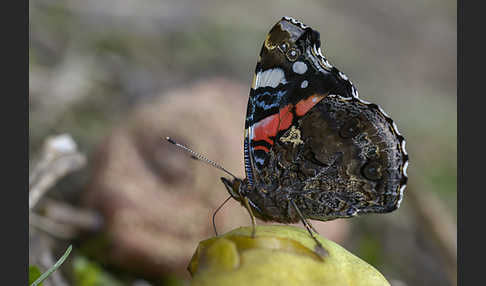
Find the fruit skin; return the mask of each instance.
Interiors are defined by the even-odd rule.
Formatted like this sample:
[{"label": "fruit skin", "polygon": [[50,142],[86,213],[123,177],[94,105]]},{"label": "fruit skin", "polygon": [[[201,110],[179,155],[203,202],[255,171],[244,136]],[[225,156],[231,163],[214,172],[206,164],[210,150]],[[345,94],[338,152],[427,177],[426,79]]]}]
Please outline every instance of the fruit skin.
[{"label": "fruit skin", "polygon": [[344,286],[377,285],[391,286],[384,276],[373,267],[335,243],[316,234],[317,238],[326,250],[326,255],[320,256],[313,251],[315,242],[306,230],[294,226],[284,225],[268,225],[257,227],[255,238],[251,238],[251,227],[242,227],[216,237],[201,241],[188,266],[189,271],[193,278],[191,282],[191,286],[216,285],[229,285],[233,286],[248,285],[254,286],[273,285],[284,286],[301,285]]}]

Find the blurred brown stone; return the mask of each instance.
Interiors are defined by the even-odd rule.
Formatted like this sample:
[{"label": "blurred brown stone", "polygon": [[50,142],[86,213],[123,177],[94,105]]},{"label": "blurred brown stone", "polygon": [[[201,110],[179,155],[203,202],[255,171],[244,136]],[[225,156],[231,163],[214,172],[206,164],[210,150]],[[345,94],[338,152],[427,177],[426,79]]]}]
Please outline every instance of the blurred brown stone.
[{"label": "blurred brown stone", "polygon": [[[112,264],[150,276],[160,276],[166,274],[188,275],[186,267],[199,241],[214,235],[211,218],[212,214],[228,195],[218,177],[226,175],[218,170],[195,160],[164,140],[167,135],[219,163],[239,177],[244,177],[243,154],[243,141],[244,119],[248,97],[248,87],[221,79],[215,79],[198,83],[190,87],[175,90],[139,108],[107,138],[97,153],[92,181],[85,194],[86,204],[100,210],[105,218],[109,247],[103,255]],[[248,215],[236,201],[230,200],[217,215],[216,224],[219,232],[223,233],[237,227],[251,224]],[[336,241],[343,239],[347,231],[347,223],[337,221],[330,224],[314,223],[323,236]]]}]

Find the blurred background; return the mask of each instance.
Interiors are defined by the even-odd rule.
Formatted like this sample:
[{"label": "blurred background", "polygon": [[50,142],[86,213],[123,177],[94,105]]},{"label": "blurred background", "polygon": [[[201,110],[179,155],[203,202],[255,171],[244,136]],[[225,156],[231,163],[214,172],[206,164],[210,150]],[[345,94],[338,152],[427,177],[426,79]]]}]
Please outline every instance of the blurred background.
[{"label": "blurred background", "polygon": [[[392,117],[407,140],[407,149],[410,155],[409,180],[402,206],[394,213],[314,223],[322,235],[338,243],[375,267],[395,286],[414,285],[456,285],[457,156],[456,69],[456,1],[400,1],[396,0],[346,1],[298,1],[148,0],[126,1],[102,0],[69,1],[31,0],[29,4],[30,33],[29,58],[29,169],[30,173],[29,262],[44,271],[53,264],[70,243],[74,249],[67,261],[44,285],[187,285],[190,278],[186,268],[198,242],[213,235],[211,215],[228,195],[219,178],[223,173],[191,159],[162,140],[170,135],[220,163],[239,176],[243,176],[243,128],[249,89],[258,54],[267,32],[283,16],[292,16],[320,32],[323,54],[352,80],[363,99],[379,104]],[[217,231],[224,232],[250,223],[243,208],[232,200],[216,216]]]}]

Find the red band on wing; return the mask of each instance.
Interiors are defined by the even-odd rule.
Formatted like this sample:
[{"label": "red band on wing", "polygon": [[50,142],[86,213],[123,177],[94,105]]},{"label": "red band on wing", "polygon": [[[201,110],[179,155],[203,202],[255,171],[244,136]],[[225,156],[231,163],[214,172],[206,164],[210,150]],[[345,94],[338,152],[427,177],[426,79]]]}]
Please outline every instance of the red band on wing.
[{"label": "red band on wing", "polygon": [[291,126],[293,118],[293,114],[290,111],[293,106],[294,105],[289,104],[280,110],[279,114],[280,120],[279,131],[285,130],[289,128]]},{"label": "red band on wing", "polygon": [[[268,116],[254,124],[250,136],[251,141],[264,141],[273,146],[274,142],[270,137],[275,137],[279,131],[287,130],[292,125],[293,119],[293,113],[291,112],[295,105],[290,104],[280,109],[279,113]],[[315,94],[298,102],[295,106],[295,114],[300,117],[306,114],[309,110],[323,99],[328,94]],[[262,150],[265,152],[269,152],[269,148],[261,145],[253,146],[253,150]]]},{"label": "red band on wing", "polygon": [[262,150],[267,153],[269,152],[269,149],[267,147],[260,145],[256,145],[258,146],[253,147],[253,150]]},{"label": "red band on wing", "polygon": [[315,94],[305,99],[304,99],[300,101],[296,104],[296,115],[298,116],[302,116],[306,114],[311,108],[322,100],[327,94]]},{"label": "red band on wing", "polygon": [[[292,123],[293,116],[290,111],[294,106],[290,104],[281,109],[278,113],[269,116],[261,120],[253,125],[253,134],[249,136],[251,136],[251,141],[265,141],[271,145],[275,142],[269,138],[271,137],[275,137],[278,131],[285,130],[289,128]],[[268,148],[261,146],[255,146],[254,149],[256,150],[260,149],[269,152]]]},{"label": "red band on wing", "polygon": [[259,141],[263,140],[272,145],[273,145],[274,142],[268,137],[273,137],[276,135],[278,126],[278,114],[274,114],[272,115],[267,117],[254,124],[252,130],[253,128],[253,133],[251,139],[253,141]]}]

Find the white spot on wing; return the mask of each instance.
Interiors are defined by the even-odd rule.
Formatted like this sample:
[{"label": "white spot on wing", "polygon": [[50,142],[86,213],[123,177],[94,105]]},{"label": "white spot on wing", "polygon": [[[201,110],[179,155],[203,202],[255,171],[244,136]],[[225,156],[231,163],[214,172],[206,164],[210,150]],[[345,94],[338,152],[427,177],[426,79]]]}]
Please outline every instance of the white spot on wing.
[{"label": "white spot on wing", "polygon": [[292,69],[295,73],[299,74],[303,74],[307,71],[308,67],[307,66],[304,62],[298,61],[292,65]]},{"label": "white spot on wing", "polygon": [[409,176],[407,174],[408,162],[409,161],[405,162],[404,166],[403,167],[403,173],[405,176]]},{"label": "white spot on wing", "polygon": [[339,73],[340,77],[345,80],[348,80],[348,78],[344,73],[340,72]]},{"label": "white spot on wing", "polygon": [[399,208],[401,204],[403,197],[404,190],[406,187],[406,185],[403,185],[400,189],[399,199],[397,203],[397,206],[395,207]]},{"label": "white spot on wing", "polygon": [[325,74],[329,72],[330,71],[327,71],[323,68],[321,62],[323,61],[320,61],[314,56],[313,55],[309,47],[308,49],[307,47],[306,52],[307,54],[309,59],[313,62],[313,66],[315,67],[321,72]]},{"label": "white spot on wing", "polygon": [[280,84],[286,84],[285,74],[284,74],[283,70],[282,70],[278,68],[277,68],[266,70],[264,71],[256,73],[255,88],[256,89],[260,87],[271,87],[275,88],[276,87]]},{"label": "white spot on wing", "polygon": [[406,142],[404,139],[403,142],[401,144],[402,148],[402,152],[406,155],[407,155],[407,152],[405,148]]},{"label": "white spot on wing", "polygon": [[308,86],[308,82],[309,81],[305,80],[301,83],[301,88],[306,88]]},{"label": "white spot on wing", "polygon": [[362,103],[368,105],[372,104],[371,103],[362,99],[358,98],[357,99]]},{"label": "white spot on wing", "polygon": [[395,123],[394,121],[392,124],[395,131],[398,135],[401,135],[399,131],[398,132],[398,128],[396,124]]},{"label": "white spot on wing", "polygon": [[333,67],[323,55],[320,47],[318,49],[314,44],[313,49],[315,54],[319,57],[320,61],[324,66],[326,68],[330,70],[333,68],[331,67]]}]

